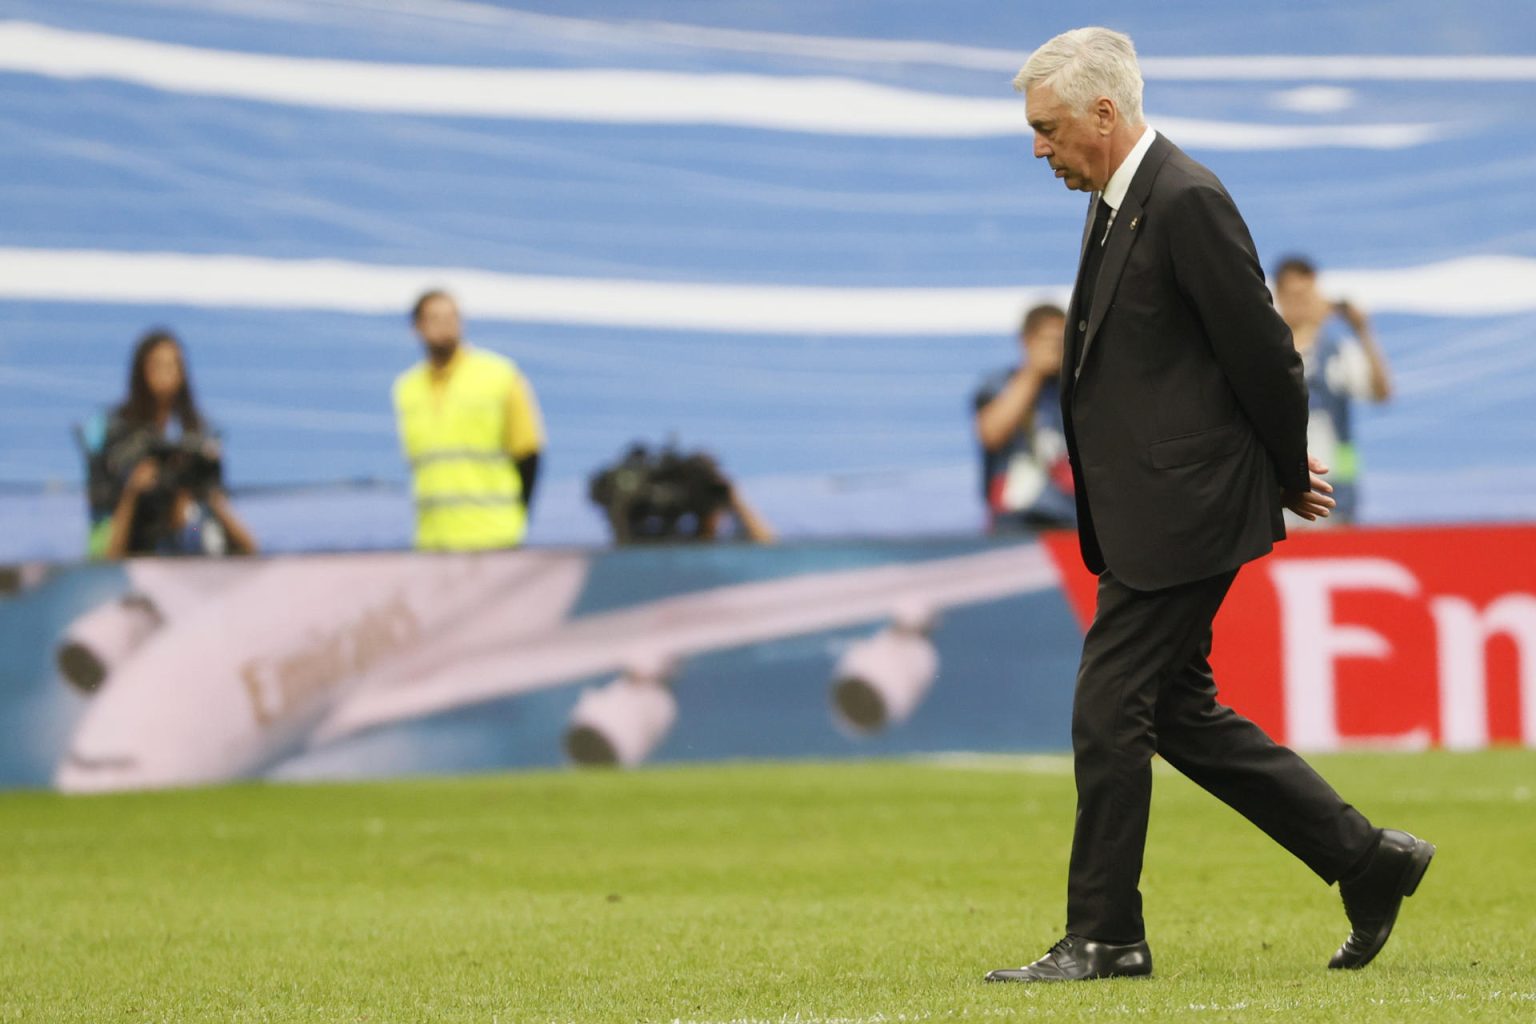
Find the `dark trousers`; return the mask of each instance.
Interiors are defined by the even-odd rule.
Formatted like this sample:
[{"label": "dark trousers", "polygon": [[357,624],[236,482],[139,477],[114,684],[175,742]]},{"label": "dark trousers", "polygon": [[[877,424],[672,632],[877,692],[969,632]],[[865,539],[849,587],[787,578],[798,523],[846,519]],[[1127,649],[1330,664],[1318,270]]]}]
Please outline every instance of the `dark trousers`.
[{"label": "dark trousers", "polygon": [[1075,691],[1072,731],[1078,801],[1069,876],[1067,932],[1105,942],[1130,943],[1145,938],[1139,883],[1148,823],[1154,753],[1246,817],[1330,884],[1371,851],[1375,829],[1294,752],[1275,743],[1261,728],[1217,702],[1216,686],[1207,660],[1211,647],[1211,623],[1237,573],[1147,593],[1128,588],[1107,571],[1100,576],[1095,617],[1087,633]]}]

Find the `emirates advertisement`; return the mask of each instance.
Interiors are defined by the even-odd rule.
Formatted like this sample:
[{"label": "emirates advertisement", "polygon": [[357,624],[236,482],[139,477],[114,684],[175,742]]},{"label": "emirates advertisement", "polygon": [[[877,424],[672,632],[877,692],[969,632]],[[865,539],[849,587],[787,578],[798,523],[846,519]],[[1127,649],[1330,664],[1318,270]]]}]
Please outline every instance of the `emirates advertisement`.
[{"label": "emirates advertisement", "polygon": [[[1295,748],[1318,752],[1360,746],[1478,748],[1498,743],[1536,745],[1536,526],[1420,529],[1370,529],[1300,532],[1278,545],[1272,555],[1243,567],[1217,619],[1211,661],[1224,700]],[[1080,623],[1091,618],[1095,579],[1082,568],[1074,535],[1054,535],[1046,541],[1063,573],[1064,585]]]}]

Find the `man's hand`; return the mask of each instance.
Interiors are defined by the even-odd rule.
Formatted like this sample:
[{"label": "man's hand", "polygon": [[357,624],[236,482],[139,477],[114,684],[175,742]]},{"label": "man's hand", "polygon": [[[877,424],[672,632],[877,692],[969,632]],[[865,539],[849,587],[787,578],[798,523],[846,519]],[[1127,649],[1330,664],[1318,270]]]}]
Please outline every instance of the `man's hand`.
[{"label": "man's hand", "polygon": [[1064,344],[1059,332],[1040,331],[1024,341],[1027,354],[1026,364],[1021,372],[1027,372],[1042,381],[1061,373],[1064,357]]},{"label": "man's hand", "polygon": [[1369,331],[1369,321],[1364,312],[1345,298],[1335,303],[1333,308],[1348,324],[1353,332],[1358,336],[1363,332]]},{"label": "man's hand", "polygon": [[1310,472],[1311,486],[1307,492],[1285,491],[1282,498],[1283,506],[1305,520],[1312,521],[1328,517],[1337,502],[1330,496],[1334,488],[1322,477],[1331,470],[1317,457],[1308,455],[1308,463]]},{"label": "man's hand", "polygon": [[124,485],[124,493],[136,498],[155,488],[159,480],[159,471],[156,462],[151,459],[145,458],[137,463]]}]

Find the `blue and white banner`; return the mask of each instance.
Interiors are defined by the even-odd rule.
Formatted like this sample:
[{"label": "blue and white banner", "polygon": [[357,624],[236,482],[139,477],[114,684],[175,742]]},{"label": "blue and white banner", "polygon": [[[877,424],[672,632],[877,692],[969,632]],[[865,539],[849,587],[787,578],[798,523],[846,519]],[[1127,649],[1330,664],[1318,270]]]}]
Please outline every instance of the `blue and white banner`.
[{"label": "blue and white banner", "polygon": [[[419,289],[443,285],[461,294],[470,340],[514,357],[537,389],[549,422],[546,503],[533,522],[534,542],[594,542],[602,536],[580,493],[586,475],[637,438],[710,447],[788,535],[968,530],[981,520],[968,401],[980,378],[1017,359],[1013,330],[1026,304],[1066,297],[1085,208],[1036,164],[1012,74],[1032,47],[1076,17],[1031,6],[846,3],[389,2],[375,0],[4,0],[0,15],[0,432],[0,557],[59,556],[81,529],[15,505],[81,477],[68,427],[122,396],[130,343],[149,324],[168,324],[185,338],[202,404],[226,432],[229,479],[236,488],[404,479],[388,404],[389,381],[419,354],[404,315]],[[1371,0],[1295,14],[1114,0],[1093,15],[1134,35],[1145,66],[1149,120],[1221,175],[1245,214],[1265,263],[1301,251],[1321,264],[1326,292],[1365,307],[1394,369],[1396,400],[1357,417],[1366,521],[1418,521],[1527,516],[1536,508],[1536,465],[1530,460],[1536,329],[1536,191],[1527,187],[1536,155],[1536,19],[1529,4]],[[334,545],[319,513],[292,512],[263,537],[274,550]],[[850,524],[838,499],[848,481],[879,492]]]}]

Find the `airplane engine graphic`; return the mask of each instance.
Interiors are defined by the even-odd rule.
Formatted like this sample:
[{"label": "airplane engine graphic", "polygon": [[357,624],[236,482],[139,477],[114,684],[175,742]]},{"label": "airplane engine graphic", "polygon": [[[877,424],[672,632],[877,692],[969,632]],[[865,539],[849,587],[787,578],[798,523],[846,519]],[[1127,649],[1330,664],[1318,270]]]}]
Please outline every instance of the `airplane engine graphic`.
[{"label": "airplane engine graphic", "polygon": [[71,621],[55,645],[55,665],[64,681],[85,695],[95,695],[136,657],[149,640],[186,616],[201,609],[246,573],[241,567],[218,560],[138,559],[123,566],[127,586],[121,595],[107,600]]},{"label": "airplane engine graphic", "polygon": [[898,610],[890,625],[873,636],[850,646],[838,662],[833,676],[832,699],[835,718],[845,727],[858,734],[873,734],[907,719],[930,690],[938,671],[938,655],[929,635],[935,623],[935,612],[928,606],[915,604]]},{"label": "airplane engine graphic", "polygon": [[40,585],[50,574],[49,566],[41,563],[0,564],[0,598],[10,597],[23,593]]},{"label": "airplane engine graphic", "polygon": [[546,632],[565,619],[586,578],[587,557],[556,552],[515,552],[481,556],[331,555],[238,564],[219,581],[196,565],[130,566],[133,593],[150,593],[164,622],[147,636],[136,634],[153,620],[145,603],[113,601],[81,618],[69,636],[100,656],[102,640],[140,645],[112,671],[75,725],[69,748],[55,770],[54,783],[65,792],[101,792],[202,784],[253,776],[310,747],[323,724],[343,707],[416,686],[491,649],[491,661],[505,669],[505,644]]},{"label": "airplane engine graphic", "polygon": [[115,668],[123,664],[164,622],[164,616],[148,597],[135,593],[129,593],[99,605],[74,620],[65,631],[56,648],[56,664],[63,678],[86,695],[97,691]]},{"label": "airplane engine graphic", "polygon": [[667,657],[650,656],[634,660],[620,677],[601,687],[584,691],[574,707],[564,743],[567,754],[576,764],[633,766],[640,763],[658,747],[675,722],[677,715],[677,701],[669,685],[676,672],[676,661]]}]

